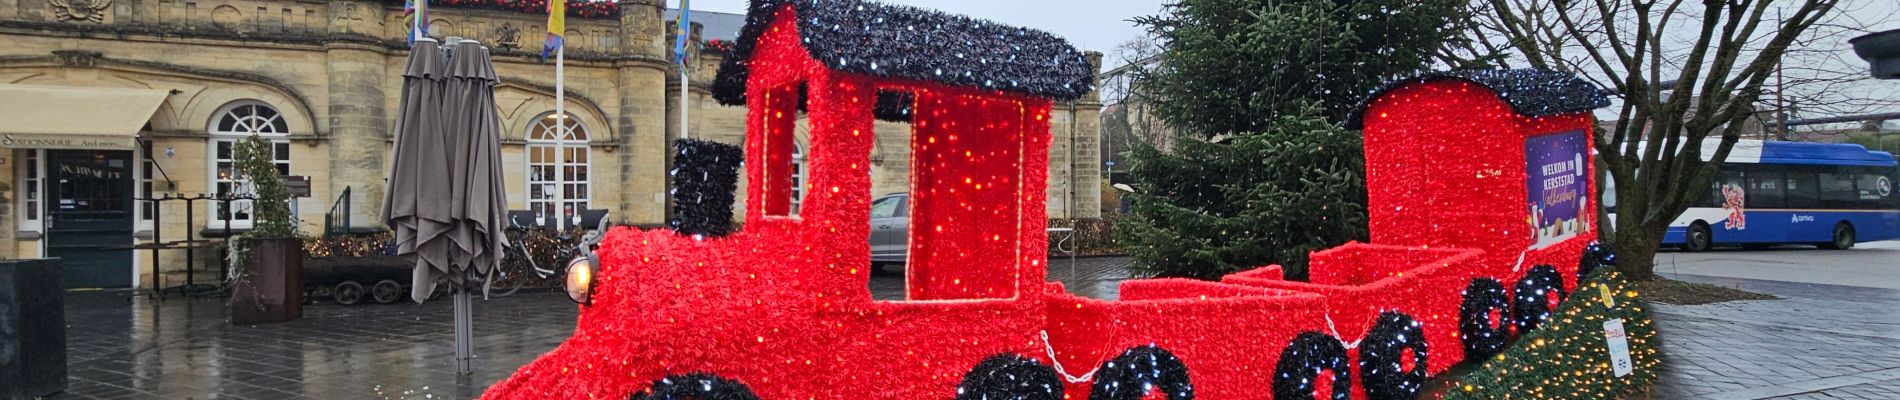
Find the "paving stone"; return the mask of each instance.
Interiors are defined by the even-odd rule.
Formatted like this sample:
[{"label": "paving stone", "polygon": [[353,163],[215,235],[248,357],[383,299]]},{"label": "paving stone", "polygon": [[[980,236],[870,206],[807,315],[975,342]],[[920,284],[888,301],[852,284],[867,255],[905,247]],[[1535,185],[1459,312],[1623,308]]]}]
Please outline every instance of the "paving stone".
[{"label": "paving stone", "polygon": [[[1667,366],[1653,392],[1658,398],[1709,399],[1900,399],[1900,381],[1885,380],[1845,385],[1869,376],[1883,376],[1881,371],[1900,368],[1900,312],[1891,307],[1900,292],[1781,282],[1757,282],[1722,277],[1721,283],[1770,292],[1785,298],[1780,300],[1745,301],[1693,306],[1653,304]],[[1695,281],[1695,276],[1676,278]]]},{"label": "paving stone", "polygon": [[[230,326],[221,299],[176,299],[154,301],[122,291],[68,293],[70,388],[52,399],[449,399],[470,398],[571,335],[576,308],[562,294],[525,292],[506,298],[477,302],[475,326],[478,359],[473,377],[454,376],[450,305],[447,301],[347,306],[318,303],[306,307],[305,319],[289,323],[257,326]],[[1900,367],[1900,310],[1893,308],[1900,294],[1806,284],[1747,282],[1786,298],[1781,300],[1735,302],[1695,306],[1652,304],[1667,361],[1651,397],[1661,399],[1730,399],[1737,393],[1787,391],[1780,399],[1900,399],[1900,379],[1864,379]],[[1050,259],[1046,277],[1083,296],[1114,299],[1131,260],[1125,257]],[[902,299],[904,288],[902,268],[886,267],[868,280],[874,299]]]}]

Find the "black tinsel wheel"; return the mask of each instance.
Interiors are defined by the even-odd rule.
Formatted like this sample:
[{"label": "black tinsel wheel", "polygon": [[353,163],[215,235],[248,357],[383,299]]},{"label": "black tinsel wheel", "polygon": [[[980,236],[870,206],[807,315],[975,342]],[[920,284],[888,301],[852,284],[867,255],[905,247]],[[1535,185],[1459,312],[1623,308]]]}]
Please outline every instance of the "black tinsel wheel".
[{"label": "black tinsel wheel", "polygon": [[1128,349],[1119,356],[1106,362],[1097,369],[1089,400],[1136,400],[1144,398],[1150,391],[1158,391],[1171,400],[1189,400],[1195,397],[1188,370],[1182,361],[1166,350],[1154,345],[1148,345]]},{"label": "black tinsel wheel", "polygon": [[1459,331],[1465,351],[1465,360],[1479,360],[1501,353],[1511,336],[1509,326],[1503,319],[1509,315],[1510,300],[1502,283],[1497,280],[1489,278],[1474,278],[1463,292],[1463,301],[1460,307],[1460,320]]},{"label": "black tinsel wheel", "polygon": [[1332,400],[1346,400],[1350,398],[1352,384],[1347,349],[1338,339],[1320,332],[1309,331],[1300,334],[1283,350],[1275,369],[1272,386],[1274,400],[1315,399],[1318,378],[1323,371],[1330,371],[1332,386],[1330,394],[1321,394]]},{"label": "black tinsel wheel", "polygon": [[1615,268],[1616,253],[1609,246],[1599,242],[1593,242],[1584,249],[1577,271],[1577,281],[1581,282],[1587,279],[1589,275],[1599,268],[1606,267]]},{"label": "black tinsel wheel", "polygon": [[630,400],[758,400],[759,398],[744,384],[707,373],[697,372],[683,375],[671,375],[655,381],[649,390],[637,392],[631,395]]},{"label": "black tinsel wheel", "polygon": [[1064,387],[1055,370],[1034,360],[1012,354],[999,354],[984,360],[966,374],[957,389],[956,400],[1059,400],[1064,398]]},{"label": "black tinsel wheel", "polygon": [[[1423,334],[1422,325],[1409,315],[1395,311],[1386,311],[1379,316],[1376,322],[1362,341],[1359,348],[1361,382],[1369,398],[1374,400],[1401,399],[1414,399],[1427,379],[1428,345]],[[1411,366],[1404,365],[1407,350],[1412,355]]]},{"label": "black tinsel wheel", "polygon": [[1532,268],[1513,288],[1512,309],[1514,328],[1519,333],[1528,332],[1536,328],[1549,318],[1555,307],[1550,299],[1553,295],[1559,303],[1567,297],[1562,276],[1554,267],[1547,265],[1539,265]]}]

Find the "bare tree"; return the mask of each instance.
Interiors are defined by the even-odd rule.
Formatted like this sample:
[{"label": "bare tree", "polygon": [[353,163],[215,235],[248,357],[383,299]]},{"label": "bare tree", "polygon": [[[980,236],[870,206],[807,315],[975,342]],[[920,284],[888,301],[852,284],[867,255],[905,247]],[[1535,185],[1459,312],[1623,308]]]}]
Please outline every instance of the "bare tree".
[{"label": "bare tree", "polygon": [[1571,71],[1615,91],[1619,98],[1614,125],[1597,129],[1595,145],[1599,155],[1599,169],[1615,180],[1615,225],[1603,227],[1603,234],[1619,253],[1618,269],[1633,279],[1646,280],[1654,277],[1654,256],[1670,223],[1701,195],[1742,134],[1745,122],[1756,114],[1765,83],[1774,76],[1776,65],[1806,32],[1829,18],[1841,0],[1705,0],[1697,3],[1680,0],[1483,0],[1489,5],[1488,21],[1480,22],[1480,35],[1501,38],[1533,67]]},{"label": "bare tree", "polygon": [[1172,147],[1174,133],[1153,111],[1154,100],[1152,92],[1143,89],[1142,81],[1161,61],[1164,50],[1154,38],[1147,36],[1139,36],[1115,47],[1113,56],[1121,61],[1122,65],[1103,73],[1101,90],[1104,101],[1108,106],[1104,111],[1104,132],[1124,144],[1134,140],[1165,151]]}]

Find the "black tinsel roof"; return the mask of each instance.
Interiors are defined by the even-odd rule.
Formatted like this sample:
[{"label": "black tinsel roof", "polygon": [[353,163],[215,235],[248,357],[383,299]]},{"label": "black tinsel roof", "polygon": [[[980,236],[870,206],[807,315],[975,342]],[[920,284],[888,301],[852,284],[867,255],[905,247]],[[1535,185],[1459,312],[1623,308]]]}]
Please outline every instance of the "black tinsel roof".
[{"label": "black tinsel roof", "polygon": [[727,105],[744,105],[748,64],[758,40],[781,7],[788,5],[794,8],[803,45],[812,57],[832,69],[856,74],[919,80],[960,86],[1003,90],[1063,100],[1076,99],[1091,90],[1094,81],[1093,68],[1080,52],[1063,39],[1049,33],[925,9],[860,0],[753,0],[734,50],[721,64],[713,89],[714,98]]},{"label": "black tinsel roof", "polygon": [[1347,120],[1347,128],[1352,129],[1362,128],[1364,110],[1375,100],[1386,92],[1409,84],[1443,80],[1463,80],[1485,87],[1494,92],[1517,113],[1526,116],[1539,116],[1585,112],[1608,106],[1610,101],[1595,85],[1569,73],[1537,69],[1514,69],[1510,70],[1467,70],[1431,72],[1414,77],[1390,82],[1374,90],[1352,111]]}]

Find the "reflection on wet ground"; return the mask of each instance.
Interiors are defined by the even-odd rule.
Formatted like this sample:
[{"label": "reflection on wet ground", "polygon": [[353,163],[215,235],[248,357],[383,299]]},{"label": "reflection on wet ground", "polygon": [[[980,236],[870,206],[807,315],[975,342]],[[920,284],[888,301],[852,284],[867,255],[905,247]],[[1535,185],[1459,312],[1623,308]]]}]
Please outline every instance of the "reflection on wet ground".
[{"label": "reflection on wet ground", "polygon": [[551,293],[523,293],[501,300],[478,302],[475,324],[477,353],[481,358],[472,377],[459,377],[454,373],[449,301],[348,306],[321,304],[306,306],[303,320],[274,325],[233,326],[226,323],[226,308],[219,299],[178,299],[154,301],[124,291],[68,293],[70,383],[67,392],[52,398],[275,399],[379,399],[468,398],[569,336],[576,309],[564,296]]},{"label": "reflection on wet ground", "polygon": [[[450,301],[346,306],[322,303],[305,306],[305,318],[289,323],[255,326],[233,326],[226,323],[227,311],[221,299],[187,299],[151,300],[128,291],[67,292],[69,389],[52,399],[460,399],[477,397],[483,390],[570,336],[577,308],[562,294],[525,292],[506,298],[476,302],[474,331],[478,358],[473,376],[459,377],[454,373]],[[1065,281],[1073,294],[1113,299],[1116,283],[1125,278],[1126,258],[1079,258],[1072,267],[1067,258],[1050,261],[1049,279]],[[870,286],[876,299],[900,299],[903,295],[902,267],[887,267],[871,279]]]},{"label": "reflection on wet ground", "polygon": [[[474,375],[460,378],[454,373],[449,301],[349,306],[322,304],[306,306],[304,320],[263,326],[230,326],[221,299],[149,300],[126,291],[68,292],[70,382],[68,391],[53,399],[456,399],[471,398],[569,336],[577,308],[561,294],[525,292],[497,300],[477,302],[475,333],[478,359]],[[1663,335],[1666,364],[1653,398],[1900,399],[1900,308],[1900,291],[1676,274],[1676,279],[1714,283],[1777,294],[1785,300],[1737,302],[1697,306],[1652,305]],[[1127,278],[1128,258],[1051,259],[1046,279],[1063,282],[1071,293],[1096,298],[1115,299],[1119,282]],[[875,299],[902,299],[904,275],[900,267],[886,266],[869,280]]]},{"label": "reflection on wet ground", "polygon": [[1675,279],[1728,286],[1782,296],[1782,300],[1746,301],[1690,306],[1653,304],[1662,337],[1665,362],[1663,373],[1652,394],[1658,399],[1900,399],[1900,307],[1900,291],[1884,289],[1703,276],[1671,275]]}]

